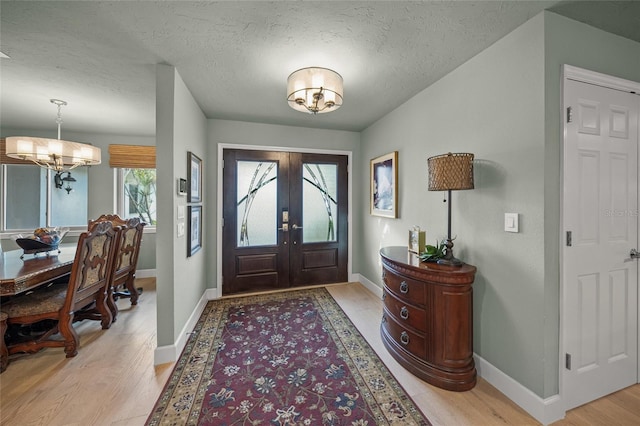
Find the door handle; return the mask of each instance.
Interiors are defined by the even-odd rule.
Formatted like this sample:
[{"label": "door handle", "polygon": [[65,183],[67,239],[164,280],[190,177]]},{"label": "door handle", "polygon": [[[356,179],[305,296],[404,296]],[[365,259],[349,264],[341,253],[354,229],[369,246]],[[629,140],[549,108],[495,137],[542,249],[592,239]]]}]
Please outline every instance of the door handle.
[{"label": "door handle", "polygon": [[630,257],[631,259],[635,259],[640,258],[640,252],[639,252],[634,248],[630,250]]},{"label": "door handle", "polygon": [[287,232],[289,231],[288,225],[287,223],[283,223],[282,227],[277,229],[280,231]]},{"label": "door handle", "polygon": [[293,230],[302,229],[304,228],[301,226],[296,225],[298,224],[293,224],[292,227]]}]

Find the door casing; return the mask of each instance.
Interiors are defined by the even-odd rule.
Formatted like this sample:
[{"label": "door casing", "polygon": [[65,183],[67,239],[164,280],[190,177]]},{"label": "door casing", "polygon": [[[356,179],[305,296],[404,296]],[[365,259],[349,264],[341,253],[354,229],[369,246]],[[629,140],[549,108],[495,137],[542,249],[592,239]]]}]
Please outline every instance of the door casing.
[{"label": "door casing", "polygon": [[217,267],[216,280],[216,287],[213,291],[212,298],[222,298],[222,243],[223,191],[223,150],[227,149],[271,151],[277,151],[303,153],[311,153],[337,155],[343,155],[348,157],[348,258],[347,271],[350,281],[358,280],[353,276],[352,265],[352,261],[353,227],[352,222],[353,212],[352,208],[353,204],[353,175],[352,171],[353,157],[352,151],[335,150],[313,149],[286,147],[232,144],[219,143],[217,157],[217,193],[216,240],[216,263]]},{"label": "door casing", "polygon": [[[560,265],[559,277],[560,283],[559,307],[560,311],[559,320],[559,363],[558,367],[559,393],[564,402],[564,391],[563,380],[565,364],[564,354],[566,353],[564,330],[565,324],[565,313],[563,308],[565,295],[564,288],[564,260],[562,256],[565,243],[564,205],[564,182],[565,176],[563,152],[564,148],[566,129],[566,119],[564,107],[565,101],[564,96],[565,90],[564,85],[567,79],[570,79],[607,88],[631,92],[640,93],[640,82],[631,81],[564,64],[563,67],[563,74],[561,92],[561,113],[562,131],[561,138],[563,145],[561,151],[561,159],[560,163],[561,167],[560,175],[562,180],[561,184],[560,205],[559,243]],[[638,323],[639,343],[640,341],[640,313],[637,319]],[[638,351],[638,370],[640,373],[640,351]],[[640,309],[640,292],[638,292],[638,297],[636,301]]]}]

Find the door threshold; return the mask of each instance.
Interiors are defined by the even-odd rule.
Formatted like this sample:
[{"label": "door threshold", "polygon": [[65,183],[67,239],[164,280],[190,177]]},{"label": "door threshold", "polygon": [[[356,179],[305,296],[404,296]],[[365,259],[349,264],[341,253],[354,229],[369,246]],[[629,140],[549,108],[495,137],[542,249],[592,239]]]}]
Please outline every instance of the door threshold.
[{"label": "door threshold", "polygon": [[280,289],[267,289],[260,291],[254,291],[242,292],[230,294],[222,295],[221,299],[250,296],[255,295],[260,295],[300,290],[316,288],[321,287],[330,287],[342,285],[352,284],[352,282],[342,282],[338,283],[317,284],[313,285],[291,287]]}]

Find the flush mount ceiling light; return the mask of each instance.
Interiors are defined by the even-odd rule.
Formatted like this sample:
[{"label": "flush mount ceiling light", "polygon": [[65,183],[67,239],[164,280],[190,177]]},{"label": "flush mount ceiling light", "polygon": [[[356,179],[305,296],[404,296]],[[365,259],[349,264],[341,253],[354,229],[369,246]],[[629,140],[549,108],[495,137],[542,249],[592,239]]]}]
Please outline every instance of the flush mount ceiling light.
[{"label": "flush mount ceiling light", "polygon": [[289,75],[287,82],[287,100],[292,108],[299,111],[314,114],[325,113],[336,110],[342,105],[343,99],[343,78],[336,72],[327,68],[315,67],[308,67],[296,71]]},{"label": "flush mount ceiling light", "polygon": [[87,166],[101,164],[101,149],[88,144],[68,141],[60,139],[60,133],[62,120],[61,115],[61,107],[67,105],[67,102],[56,99],[51,99],[50,102],[58,106],[58,113],[56,121],[58,127],[58,139],[52,139],[36,137],[22,136],[6,137],[6,155],[10,157],[33,162],[41,167],[58,172],[69,170],[79,166]]}]

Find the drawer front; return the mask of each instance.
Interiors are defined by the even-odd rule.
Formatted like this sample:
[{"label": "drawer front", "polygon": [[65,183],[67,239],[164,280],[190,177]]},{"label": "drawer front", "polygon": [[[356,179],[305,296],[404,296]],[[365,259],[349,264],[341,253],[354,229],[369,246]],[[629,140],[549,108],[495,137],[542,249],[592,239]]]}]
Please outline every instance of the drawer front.
[{"label": "drawer front", "polygon": [[415,305],[425,305],[425,284],[419,281],[414,280],[397,275],[383,268],[383,281],[388,289],[401,299]]},{"label": "drawer front", "polygon": [[425,359],[426,353],[426,342],[424,336],[414,332],[398,323],[389,313],[385,308],[383,315],[382,322],[389,335],[397,342],[399,346],[405,348],[408,352],[421,359]]},{"label": "drawer front", "polygon": [[427,314],[425,309],[413,306],[398,298],[392,293],[385,290],[384,297],[384,304],[387,310],[394,318],[400,324],[411,327],[423,333],[427,332]]}]

